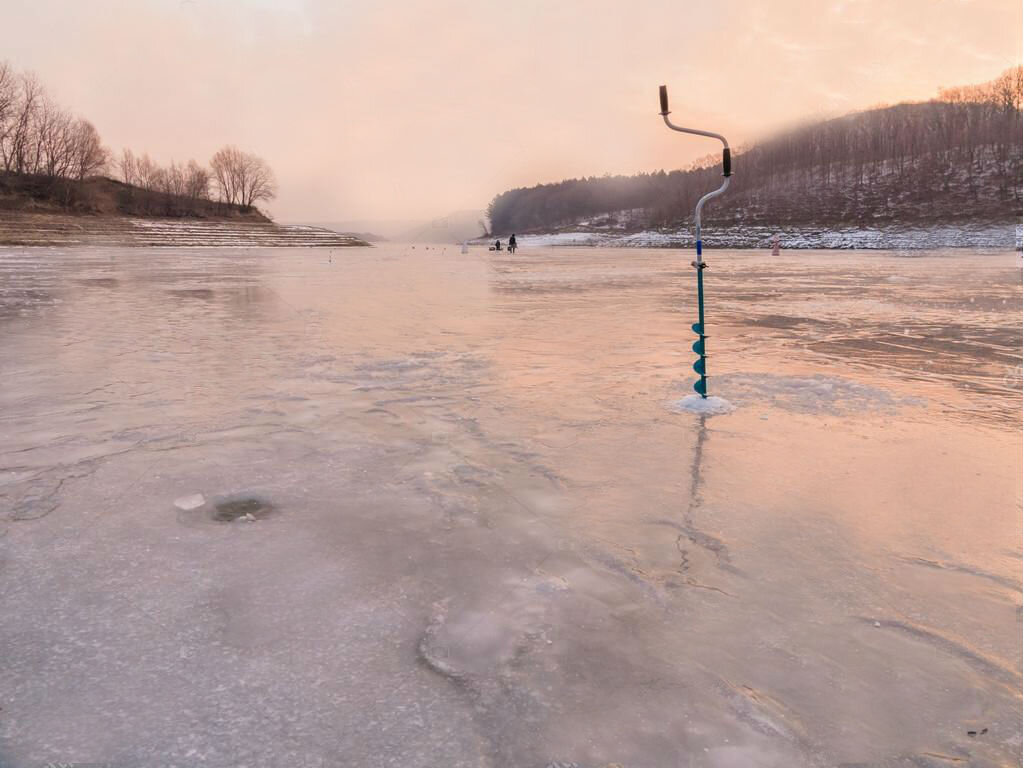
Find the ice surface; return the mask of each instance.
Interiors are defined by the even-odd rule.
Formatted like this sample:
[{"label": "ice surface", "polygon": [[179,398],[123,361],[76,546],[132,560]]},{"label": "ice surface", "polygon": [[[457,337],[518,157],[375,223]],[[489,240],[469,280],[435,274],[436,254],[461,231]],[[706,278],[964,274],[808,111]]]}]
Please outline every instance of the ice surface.
[{"label": "ice surface", "polygon": [[[1015,765],[1021,747],[1021,273],[1013,251],[883,253],[710,252],[706,280],[710,394],[738,406],[727,417],[684,417],[665,405],[692,392],[694,285],[688,255],[662,250],[535,248],[509,254],[389,245],[333,254],[301,249],[0,249],[0,766],[18,768],[57,763],[199,766],[662,766]],[[173,502],[201,492],[207,503],[183,510]]]}]

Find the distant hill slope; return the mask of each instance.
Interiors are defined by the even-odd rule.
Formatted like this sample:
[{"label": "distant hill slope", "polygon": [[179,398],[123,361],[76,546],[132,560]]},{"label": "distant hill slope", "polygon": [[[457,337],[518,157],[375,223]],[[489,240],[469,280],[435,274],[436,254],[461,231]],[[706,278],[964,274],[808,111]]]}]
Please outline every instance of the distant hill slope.
[{"label": "distant hill slope", "polygon": [[[708,225],[739,224],[766,229],[793,227],[840,227],[936,225],[962,221],[1009,223],[1021,220],[1022,136],[1020,96],[978,101],[965,100],[961,89],[959,100],[904,104],[865,111],[801,128],[734,154],[732,185],[727,194],[707,207],[705,214]],[[697,199],[720,183],[720,167],[716,164],[689,170],[577,179],[504,192],[493,199],[487,211],[496,234],[600,230],[639,231],[681,229],[689,225]]]}]

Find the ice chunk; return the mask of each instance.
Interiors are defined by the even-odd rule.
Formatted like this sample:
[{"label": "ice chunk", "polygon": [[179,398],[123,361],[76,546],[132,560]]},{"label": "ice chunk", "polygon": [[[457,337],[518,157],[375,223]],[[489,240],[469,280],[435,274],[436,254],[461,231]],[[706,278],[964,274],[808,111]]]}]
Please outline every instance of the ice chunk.
[{"label": "ice chunk", "polygon": [[206,502],[204,496],[200,493],[190,495],[181,497],[174,501],[174,506],[180,510],[189,511],[203,506]]}]

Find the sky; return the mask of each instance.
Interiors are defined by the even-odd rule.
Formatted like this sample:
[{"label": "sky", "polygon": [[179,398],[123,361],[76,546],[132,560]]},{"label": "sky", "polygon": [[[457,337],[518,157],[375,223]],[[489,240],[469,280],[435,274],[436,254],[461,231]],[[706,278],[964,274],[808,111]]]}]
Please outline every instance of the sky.
[{"label": "sky", "polygon": [[573,177],[679,168],[717,149],[716,142],[669,132],[658,115],[657,86],[668,84],[674,122],[724,133],[737,146],[790,122],[832,116],[884,103],[928,99],[941,87],[982,82],[1021,62],[1021,0],[604,0],[474,0],[19,0],[3,0],[0,58],[37,74],[59,103],[92,121],[115,154],[126,146],[160,160],[207,160],[221,145],[232,144],[265,157],[277,174],[280,195],[267,208],[278,220],[426,219],[483,207],[502,190]]}]

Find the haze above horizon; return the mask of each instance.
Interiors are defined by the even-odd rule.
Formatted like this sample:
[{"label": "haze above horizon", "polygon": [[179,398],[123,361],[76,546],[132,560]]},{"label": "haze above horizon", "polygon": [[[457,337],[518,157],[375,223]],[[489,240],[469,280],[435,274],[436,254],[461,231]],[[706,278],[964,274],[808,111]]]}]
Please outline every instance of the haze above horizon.
[{"label": "haze above horizon", "polygon": [[279,219],[426,219],[462,209],[482,208],[500,190],[572,177],[682,167],[717,148],[711,143],[682,139],[665,130],[657,114],[657,85],[669,85],[674,120],[723,132],[737,145],[796,119],[830,116],[883,103],[931,98],[939,87],[983,82],[1021,61],[1021,6],[1018,0],[909,0],[899,3],[847,0],[815,5],[783,0],[767,8],[750,0],[708,4],[650,1],[639,6],[596,0],[581,6],[525,0],[501,5],[451,2],[377,4],[364,0],[103,0],[74,4],[52,0],[15,0],[5,8],[0,47],[13,66],[34,71],[59,103],[94,122],[107,145],[116,153],[126,146],[164,162],[194,158],[205,162],[226,141],[264,156],[277,173],[281,193],[269,210]]}]

